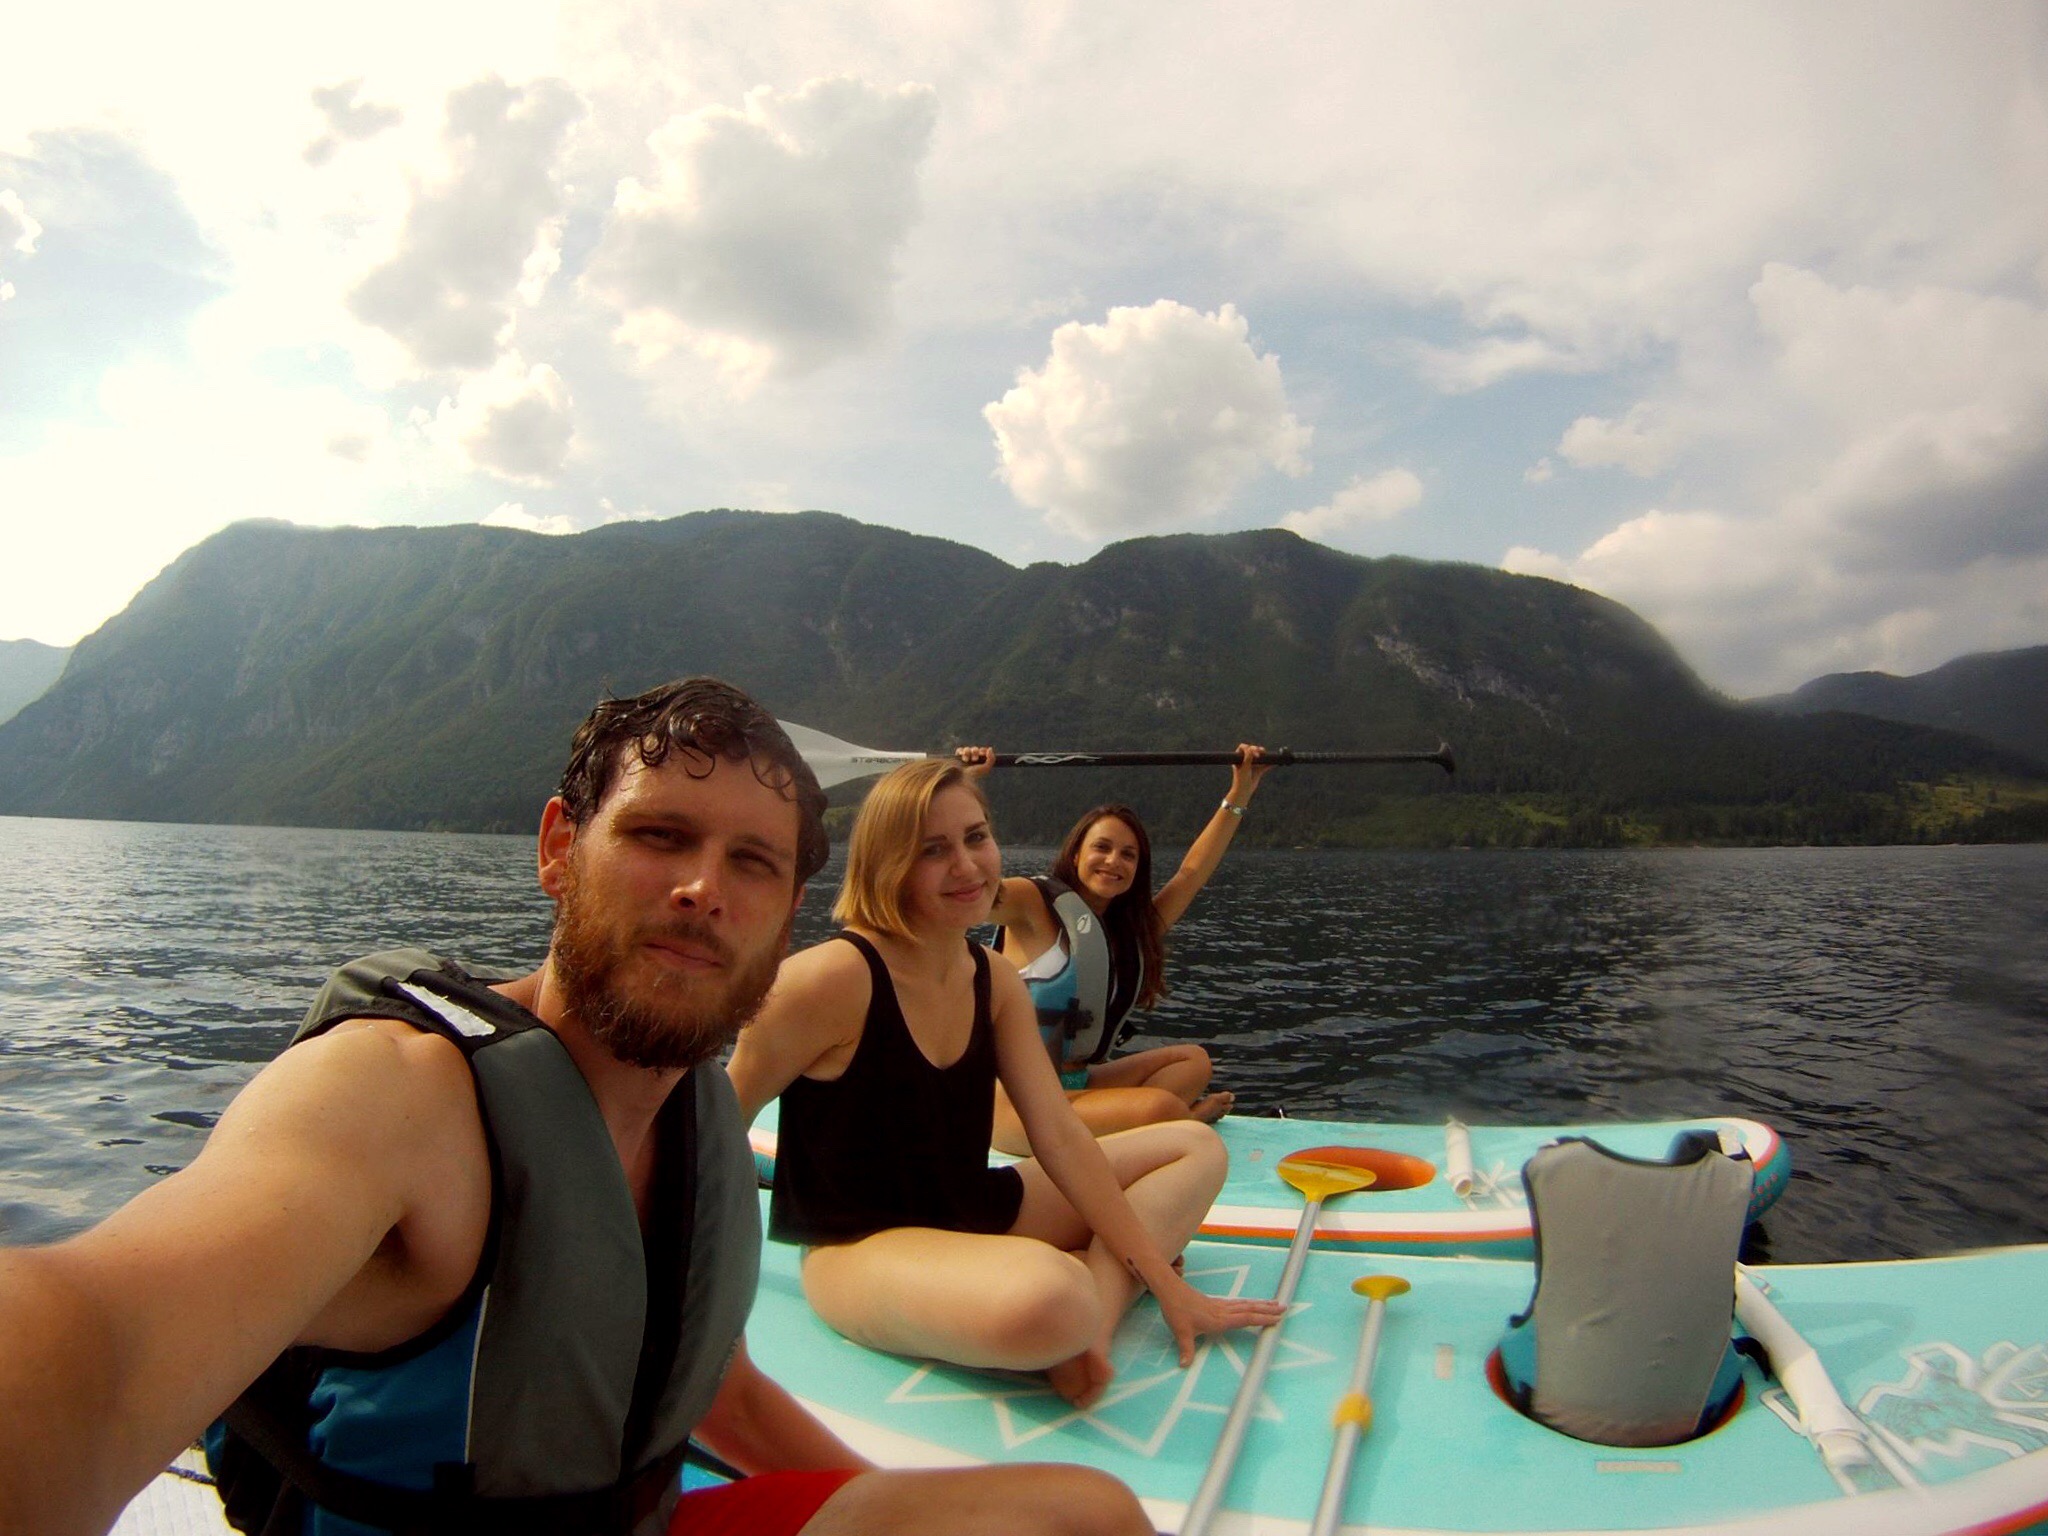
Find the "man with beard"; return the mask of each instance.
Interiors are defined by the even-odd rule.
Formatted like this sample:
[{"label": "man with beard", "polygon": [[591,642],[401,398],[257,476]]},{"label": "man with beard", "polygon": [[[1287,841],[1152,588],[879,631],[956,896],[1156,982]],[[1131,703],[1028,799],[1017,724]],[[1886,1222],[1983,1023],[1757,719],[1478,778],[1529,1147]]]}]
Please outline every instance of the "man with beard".
[{"label": "man with beard", "polygon": [[[1152,1529],[1128,1491],[1106,1476],[1071,1466],[876,1473],[750,1364],[740,1335],[756,1281],[760,1238],[752,1165],[731,1087],[713,1059],[752,1014],[774,977],[804,883],[824,863],[823,794],[780,728],[745,695],[707,678],[600,705],[582,727],[539,832],[539,881],[558,906],[549,954],[536,972],[492,981],[417,949],[370,956],[335,973],[288,1049],[237,1096],[197,1159],[82,1236],[45,1249],[0,1251],[0,1529],[16,1536],[104,1531],[125,1501],[203,1429],[230,1518],[248,1531],[348,1536],[380,1530],[520,1536],[1036,1532],[1136,1533]],[[690,1435],[752,1477],[677,1498],[676,1470]]]}]

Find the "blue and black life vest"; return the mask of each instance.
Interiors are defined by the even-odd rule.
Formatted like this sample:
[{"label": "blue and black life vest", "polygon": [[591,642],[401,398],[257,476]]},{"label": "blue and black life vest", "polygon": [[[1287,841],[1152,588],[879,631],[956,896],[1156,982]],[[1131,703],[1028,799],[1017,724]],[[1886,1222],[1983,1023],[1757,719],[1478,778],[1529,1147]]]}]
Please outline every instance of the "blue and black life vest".
[{"label": "blue and black life vest", "polygon": [[689,1435],[715,1396],[755,1296],[761,1238],[755,1174],[735,1096],[721,1068],[706,1062],[681,1082],[661,1110],[647,1241],[612,1140],[584,1078],[557,1037],[534,1016],[454,965],[415,949],[359,959],[333,974],[293,1040],[296,1044],[353,1017],[395,1018],[456,1043],[472,1070],[493,1170],[491,1223],[474,1280],[441,1321],[412,1341],[372,1355],[301,1346],[286,1351],[207,1433],[207,1448],[232,1524],[263,1536],[346,1536],[387,1531],[407,1536],[624,1536],[663,1529]]},{"label": "blue and black life vest", "polygon": [[1105,925],[1077,891],[1048,875],[1030,878],[1061,927],[1068,960],[1054,976],[1027,981],[1037,1013],[1040,1031],[1057,1067],[1079,1062],[1098,1063],[1108,1059],[1127,1031],[1126,1026],[1144,981],[1143,956],[1132,946],[1112,946]]}]

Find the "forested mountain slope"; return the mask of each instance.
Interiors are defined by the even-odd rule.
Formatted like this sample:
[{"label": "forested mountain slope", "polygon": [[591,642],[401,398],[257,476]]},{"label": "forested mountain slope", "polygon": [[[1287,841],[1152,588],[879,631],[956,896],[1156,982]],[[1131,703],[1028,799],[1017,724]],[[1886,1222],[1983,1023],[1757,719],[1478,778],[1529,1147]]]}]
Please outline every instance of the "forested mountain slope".
[{"label": "forested mountain slope", "polygon": [[[0,813],[184,820],[523,830],[534,824],[576,723],[597,697],[697,671],[729,677],[786,717],[873,746],[927,750],[986,740],[1006,749],[1226,747],[1241,739],[1306,749],[1455,746],[1461,769],[1453,783],[1433,768],[1291,770],[1271,780],[1245,830],[1258,840],[1368,842],[1862,839],[1931,834],[1912,787],[1961,776],[2007,784],[2007,806],[2043,776],[2016,755],[1950,733],[1844,715],[1791,719],[1737,706],[1707,690],[1652,628],[1622,606],[1563,584],[1473,566],[1348,556],[1279,531],[1129,540],[1077,566],[1012,567],[980,550],[829,515],[716,511],[553,538],[475,526],[365,530],[240,523],[187,552],[78,649],[59,684],[0,728]],[[999,773],[992,784],[1007,837],[1050,838],[1087,802],[1112,792],[1136,800],[1169,839],[1201,824],[1226,779],[1216,770]]]}]

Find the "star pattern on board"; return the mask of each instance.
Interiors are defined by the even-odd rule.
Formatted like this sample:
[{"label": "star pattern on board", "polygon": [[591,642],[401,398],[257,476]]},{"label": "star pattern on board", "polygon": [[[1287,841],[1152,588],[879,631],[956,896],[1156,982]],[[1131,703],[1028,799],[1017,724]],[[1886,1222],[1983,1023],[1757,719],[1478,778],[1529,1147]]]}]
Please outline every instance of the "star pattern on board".
[{"label": "star pattern on board", "polygon": [[1858,1404],[1861,1413],[1917,1464],[1936,1456],[1961,1459],[1972,1446],[2016,1458],[2048,1446],[2048,1347],[2038,1343],[2023,1347],[2008,1341],[1993,1345],[1980,1359],[1949,1342],[1936,1341],[1903,1352],[1909,1369],[1901,1380],[1872,1387]]},{"label": "star pattern on board", "polygon": [[[1202,1340],[1191,1367],[1180,1369],[1177,1343],[1156,1305],[1146,1297],[1126,1318],[1111,1346],[1116,1375],[1102,1397],[1085,1409],[1062,1403],[1041,1374],[980,1375],[970,1382],[933,1364],[919,1365],[885,1400],[892,1405],[987,1402],[1005,1450],[1014,1450],[1060,1432],[1078,1429],[1093,1432],[1143,1458],[1155,1457],[1188,1413],[1224,1416],[1249,1363],[1256,1334],[1239,1331]],[[1187,1271],[1187,1280],[1223,1283],[1198,1287],[1233,1298],[1242,1295],[1252,1267],[1248,1263]],[[1274,1373],[1329,1364],[1333,1355],[1290,1341],[1283,1333],[1269,1371]],[[1217,1402],[1200,1389],[1225,1373],[1209,1369],[1216,1357],[1226,1361],[1228,1389]],[[1285,1415],[1271,1397],[1262,1392],[1254,1417],[1284,1423]],[[1314,1303],[1295,1303],[1289,1315],[1308,1310]]]}]

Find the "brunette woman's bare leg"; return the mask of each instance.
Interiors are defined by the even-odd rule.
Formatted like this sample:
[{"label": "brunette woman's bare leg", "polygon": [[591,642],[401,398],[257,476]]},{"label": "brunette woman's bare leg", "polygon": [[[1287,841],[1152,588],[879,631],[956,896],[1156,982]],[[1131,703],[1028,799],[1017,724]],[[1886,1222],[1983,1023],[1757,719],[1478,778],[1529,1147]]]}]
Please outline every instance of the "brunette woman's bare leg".
[{"label": "brunette woman's bare leg", "polygon": [[[1069,1100],[1084,1124],[1097,1138],[1142,1126],[1191,1119],[1211,1124],[1228,1113],[1235,1101],[1230,1092],[1205,1093],[1213,1071],[1208,1051],[1196,1044],[1179,1044],[1142,1051],[1091,1066],[1088,1088],[1068,1091]],[[1018,1156],[1031,1156],[1029,1140],[1001,1085],[997,1085],[992,1145],[998,1150]]]},{"label": "brunette woman's bare leg", "polygon": [[1144,1050],[1095,1065],[1090,1069],[1089,1092],[1120,1087],[1170,1091],[1186,1107],[1186,1116],[1211,1124],[1229,1112],[1235,1096],[1227,1091],[1207,1092],[1213,1073],[1213,1063],[1206,1049],[1198,1044],[1182,1043]]}]

